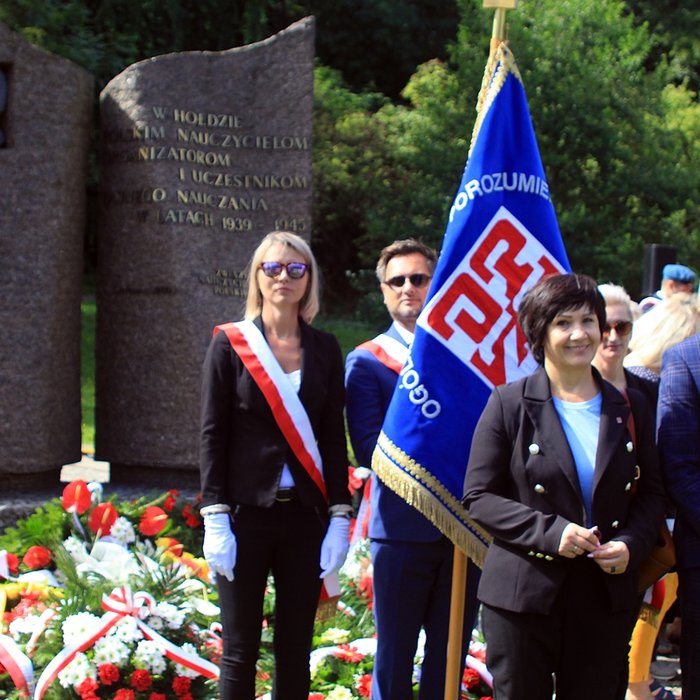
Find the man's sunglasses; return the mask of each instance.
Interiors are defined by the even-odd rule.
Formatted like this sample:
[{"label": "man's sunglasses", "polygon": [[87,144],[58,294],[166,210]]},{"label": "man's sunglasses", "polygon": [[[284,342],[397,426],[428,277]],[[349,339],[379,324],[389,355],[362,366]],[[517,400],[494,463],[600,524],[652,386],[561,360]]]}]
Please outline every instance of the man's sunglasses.
[{"label": "man's sunglasses", "polygon": [[278,277],[281,273],[283,268],[286,269],[288,276],[293,279],[299,279],[303,278],[310,266],[306,263],[292,262],[285,264],[279,262],[273,261],[261,263],[260,267],[265,275],[271,278]]},{"label": "man's sunglasses", "polygon": [[423,288],[428,283],[432,276],[421,273],[416,273],[407,276],[405,275],[398,275],[390,279],[385,281],[388,286],[399,289],[403,287],[407,279],[410,281],[411,285],[417,288]]},{"label": "man's sunglasses", "polygon": [[608,335],[613,328],[619,336],[626,336],[630,334],[632,330],[632,325],[633,325],[631,321],[612,321],[606,323],[603,329],[603,334]]}]

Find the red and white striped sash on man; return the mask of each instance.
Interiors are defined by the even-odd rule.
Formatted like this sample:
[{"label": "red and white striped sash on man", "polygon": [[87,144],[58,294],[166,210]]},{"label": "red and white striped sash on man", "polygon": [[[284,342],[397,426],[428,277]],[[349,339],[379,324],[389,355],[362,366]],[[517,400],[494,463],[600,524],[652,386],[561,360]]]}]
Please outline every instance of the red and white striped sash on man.
[{"label": "red and white striped sash on man", "polygon": [[372,353],[376,358],[381,363],[398,374],[407,360],[409,353],[409,348],[396,339],[384,333],[371,340],[359,345],[356,349],[363,349]]},{"label": "red and white striped sash on man", "polygon": [[234,350],[252,376],[270,406],[273,415],[284,436],[298,460],[327,500],[328,500],[323,474],[322,460],[307,412],[259,329],[251,320],[218,325],[214,330],[214,336],[221,330],[225,333]]}]

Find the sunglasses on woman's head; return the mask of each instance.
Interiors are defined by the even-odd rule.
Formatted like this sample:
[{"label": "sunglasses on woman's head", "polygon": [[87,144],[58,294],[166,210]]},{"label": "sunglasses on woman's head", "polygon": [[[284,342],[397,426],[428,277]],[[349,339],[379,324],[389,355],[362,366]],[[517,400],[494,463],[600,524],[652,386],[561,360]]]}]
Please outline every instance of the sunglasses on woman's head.
[{"label": "sunglasses on woman's head", "polygon": [[309,268],[307,263],[292,262],[284,264],[280,262],[272,261],[261,263],[260,267],[265,275],[272,278],[278,277],[281,273],[282,269],[286,269],[288,276],[293,279],[298,279],[303,278]]},{"label": "sunglasses on woman's head", "polygon": [[611,321],[606,323],[603,329],[603,334],[609,334],[612,329],[616,331],[619,336],[626,336],[630,334],[632,330],[632,321]]},{"label": "sunglasses on woman's head", "polygon": [[417,273],[406,276],[407,275],[398,275],[390,279],[385,281],[388,286],[399,289],[403,287],[407,279],[410,281],[411,285],[417,288],[423,288],[431,278],[429,275],[421,273]]}]

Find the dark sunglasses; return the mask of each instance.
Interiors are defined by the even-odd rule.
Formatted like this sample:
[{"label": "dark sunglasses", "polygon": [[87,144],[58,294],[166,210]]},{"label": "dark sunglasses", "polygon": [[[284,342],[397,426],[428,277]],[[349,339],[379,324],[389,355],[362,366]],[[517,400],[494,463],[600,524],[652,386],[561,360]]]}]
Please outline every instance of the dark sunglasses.
[{"label": "dark sunglasses", "polygon": [[285,264],[279,262],[273,261],[261,263],[260,267],[265,275],[272,278],[278,277],[281,273],[283,269],[286,269],[288,276],[293,279],[299,279],[303,278],[310,266],[306,263],[292,262]]},{"label": "dark sunglasses", "polygon": [[404,285],[407,279],[410,281],[411,285],[417,288],[423,288],[431,278],[431,276],[421,273],[417,273],[406,276],[407,275],[398,275],[386,281],[384,283],[393,288],[402,288]]},{"label": "dark sunglasses", "polygon": [[609,334],[612,328],[616,331],[619,336],[626,336],[630,334],[632,330],[632,321],[613,321],[611,322],[606,322],[603,330],[603,334]]}]

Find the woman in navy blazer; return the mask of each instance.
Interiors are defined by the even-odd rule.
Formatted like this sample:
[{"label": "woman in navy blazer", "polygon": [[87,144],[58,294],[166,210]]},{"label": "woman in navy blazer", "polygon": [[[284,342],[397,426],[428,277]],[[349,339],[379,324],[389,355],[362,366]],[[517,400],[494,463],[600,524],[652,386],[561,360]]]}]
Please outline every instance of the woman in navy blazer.
[{"label": "woman in navy blazer", "polygon": [[544,278],[526,294],[517,313],[519,323],[541,368],[530,376],[494,390],[475,430],[465,483],[465,503],[471,516],[495,537],[487,555],[479,588],[487,650],[487,663],[494,677],[495,700],[550,700],[555,687],[557,700],[612,700],[625,695],[628,642],[638,604],[636,570],[655,542],[664,510],[664,497],[653,438],[654,427],[647,403],[630,389],[637,439],[636,446],[628,429],[629,409],[622,395],[591,366],[605,322],[605,307],[594,280],[583,275],[567,274]]},{"label": "woman in navy blazer", "polygon": [[[350,504],[343,412],[344,394],[342,353],[335,338],[308,325],[318,311],[318,269],[308,244],[296,234],[275,231],[262,239],[251,260],[245,323],[226,327],[211,340],[203,368],[200,464],[204,526],[204,555],[217,576],[223,633],[219,697],[223,700],[254,700],[256,667],[268,573],[272,573],[276,588],[273,697],[282,700],[307,700],[310,682],[309,659],[315,614],[321,588],[321,579],[341,567],[348,547]],[[308,416],[308,445],[315,442],[321,459],[326,498],[286,438],[290,422],[304,430],[303,412]],[[242,359],[251,357],[246,347],[234,346],[235,330],[245,328],[249,348],[256,347],[258,360],[269,359],[267,374]],[[273,383],[287,399],[270,405],[259,385],[260,378],[267,389]],[[291,421],[277,424],[283,404],[290,408]]]}]

